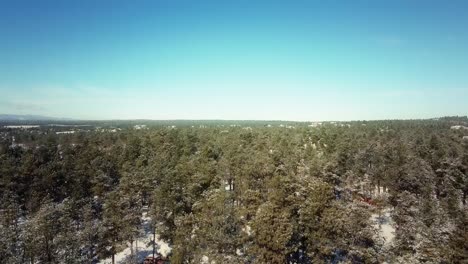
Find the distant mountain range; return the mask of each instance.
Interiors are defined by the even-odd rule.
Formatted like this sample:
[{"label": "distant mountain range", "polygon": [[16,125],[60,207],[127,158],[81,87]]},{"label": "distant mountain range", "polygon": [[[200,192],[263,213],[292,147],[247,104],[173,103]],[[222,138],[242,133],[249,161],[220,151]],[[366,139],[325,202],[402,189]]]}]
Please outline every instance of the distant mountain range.
[{"label": "distant mountain range", "polygon": [[52,117],[37,115],[25,115],[5,114],[0,114],[0,121],[32,121],[51,120],[70,120],[72,119],[64,118],[60,118]]},{"label": "distant mountain range", "polygon": [[[108,120],[93,120],[95,121],[124,122],[133,122],[135,123],[148,122],[169,123],[167,124],[178,123],[199,123],[201,124],[206,123],[210,124],[211,123],[242,123],[244,124],[251,123],[306,123],[310,121],[275,120],[234,120],[212,119],[201,120],[201,119],[194,120],[188,119],[156,120],[158,119],[110,119]],[[80,121],[86,121],[81,119],[50,117],[51,116],[33,115],[29,114],[25,115],[11,114],[0,114],[0,121],[20,122],[23,121],[71,121],[75,122]],[[430,118],[432,120],[436,120],[450,122],[468,122],[468,116],[444,116],[446,117]],[[353,120],[356,121],[367,121],[365,120]],[[339,121],[342,122],[353,122],[351,121]],[[426,120],[424,119],[418,119],[421,120]],[[87,120],[88,122],[91,120]]]}]

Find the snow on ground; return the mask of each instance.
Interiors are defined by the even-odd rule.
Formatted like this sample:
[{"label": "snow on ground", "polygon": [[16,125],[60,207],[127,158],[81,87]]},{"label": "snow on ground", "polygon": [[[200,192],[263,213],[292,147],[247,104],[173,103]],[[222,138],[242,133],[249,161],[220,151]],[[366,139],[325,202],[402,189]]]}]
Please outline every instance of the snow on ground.
[{"label": "snow on ground", "polygon": [[55,133],[57,134],[73,134],[77,131],[72,130],[70,131],[61,131]]},{"label": "snow on ground", "polygon": [[386,245],[390,244],[393,240],[395,236],[395,232],[394,223],[391,217],[391,210],[387,208],[388,209],[384,209],[380,217],[379,216],[378,214],[372,214],[371,217],[371,221],[373,221],[374,225],[379,231],[379,236],[385,239],[384,240],[385,245]]},{"label": "snow on ground", "polygon": [[250,236],[252,234],[250,225],[244,225],[246,226],[242,228],[242,231],[246,233],[246,234]]},{"label": "snow on ground", "polygon": [[[152,230],[150,226],[150,218],[145,211],[142,216],[144,235],[138,239],[137,243],[134,242],[133,248],[139,263],[144,260],[145,257],[152,255],[152,243],[153,235]],[[130,243],[127,243],[127,248],[119,252],[115,255],[115,263],[120,264],[129,263],[131,258],[131,254]],[[156,234],[156,252],[160,254],[166,258],[171,251],[171,247],[164,241],[159,238],[158,234]],[[99,261],[98,264],[108,264],[112,263],[112,257]],[[139,247],[135,250],[135,244]]]},{"label": "snow on ground", "polygon": [[41,127],[38,125],[8,125],[3,127],[6,127],[4,128],[19,129],[24,129],[37,128]]},{"label": "snow on ground", "polygon": [[209,257],[204,255],[202,258],[201,263],[202,264],[209,264]]},{"label": "snow on ground", "polygon": [[468,129],[468,127],[459,125],[454,125],[456,126],[452,126],[449,128],[456,130],[464,129]]}]

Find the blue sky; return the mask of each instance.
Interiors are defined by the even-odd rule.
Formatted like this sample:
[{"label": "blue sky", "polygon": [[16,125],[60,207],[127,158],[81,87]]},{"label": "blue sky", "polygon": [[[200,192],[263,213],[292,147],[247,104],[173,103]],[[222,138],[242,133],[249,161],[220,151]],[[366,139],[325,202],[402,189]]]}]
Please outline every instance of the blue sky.
[{"label": "blue sky", "polygon": [[177,0],[127,1],[94,0],[70,1],[0,1],[0,113],[31,114],[88,119],[260,119],[303,120],[344,120],[418,118],[468,114],[468,1],[374,1],[181,1]]}]

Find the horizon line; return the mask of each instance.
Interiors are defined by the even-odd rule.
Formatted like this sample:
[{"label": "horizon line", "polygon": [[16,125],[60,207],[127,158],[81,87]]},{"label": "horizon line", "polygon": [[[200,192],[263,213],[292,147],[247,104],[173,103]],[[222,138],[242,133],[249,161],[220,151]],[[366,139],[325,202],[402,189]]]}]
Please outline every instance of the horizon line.
[{"label": "horizon line", "polygon": [[76,118],[60,117],[62,118],[44,116],[40,115],[27,114],[23,115],[15,114],[0,114],[0,117],[5,115],[16,116],[34,116],[43,118],[39,120],[35,119],[22,119],[24,120],[14,119],[9,120],[7,119],[0,119],[1,122],[10,121],[59,121],[63,122],[84,121],[98,122],[111,121],[193,121],[200,122],[207,121],[211,122],[216,121],[221,121],[228,122],[226,121],[241,122],[251,121],[264,122],[288,122],[305,123],[328,122],[345,122],[380,121],[405,121],[428,120],[437,120],[437,119],[454,117],[459,118],[468,118],[468,115],[451,115],[434,117],[424,118],[394,118],[372,119],[362,119],[340,120],[297,120],[275,119],[221,119],[217,118],[213,119],[208,118],[206,119],[192,119],[184,118],[162,119],[141,118],[123,119],[96,119]]}]

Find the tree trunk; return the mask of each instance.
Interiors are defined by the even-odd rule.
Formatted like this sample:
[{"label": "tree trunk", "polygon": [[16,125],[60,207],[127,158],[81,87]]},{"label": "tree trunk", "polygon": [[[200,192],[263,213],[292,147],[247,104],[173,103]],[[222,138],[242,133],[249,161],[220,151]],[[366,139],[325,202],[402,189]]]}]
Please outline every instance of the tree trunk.
[{"label": "tree trunk", "polygon": [[155,255],[155,235],[156,229],[154,226],[153,233],[153,249],[152,253],[153,259],[154,261]]},{"label": "tree trunk", "polygon": [[51,250],[49,245],[49,241],[47,237],[45,235],[45,241],[46,251],[47,259],[48,263],[52,263],[52,259]]},{"label": "tree trunk", "polygon": [[115,249],[115,238],[113,239],[112,248],[112,264],[115,264],[115,252],[116,254]]},{"label": "tree trunk", "polygon": [[[88,253],[88,259],[89,263],[92,263],[93,254],[94,250],[94,245],[93,247],[92,243],[90,243],[90,247]],[[88,241],[93,241],[91,234],[89,234],[88,237]]]},{"label": "tree trunk", "polygon": [[138,239],[136,239],[135,242],[135,252],[137,256],[138,254]]}]

